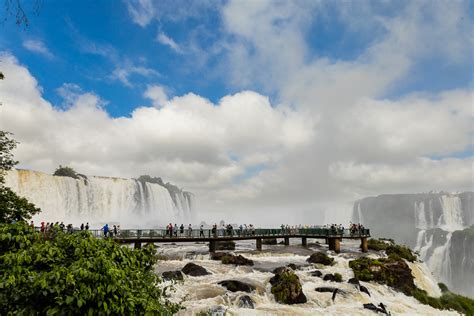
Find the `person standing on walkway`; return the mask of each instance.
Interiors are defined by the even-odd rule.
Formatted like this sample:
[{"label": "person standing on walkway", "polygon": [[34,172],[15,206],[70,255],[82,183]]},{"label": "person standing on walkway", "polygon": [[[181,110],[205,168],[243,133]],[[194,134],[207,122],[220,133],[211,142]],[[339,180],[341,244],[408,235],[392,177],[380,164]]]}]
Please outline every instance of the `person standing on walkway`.
[{"label": "person standing on walkway", "polygon": [[107,237],[109,230],[108,224],[105,224],[102,229],[104,232],[104,237]]},{"label": "person standing on walkway", "polygon": [[192,237],[192,226],[190,223],[188,226],[188,237]]},{"label": "person standing on walkway", "polygon": [[200,237],[204,237],[203,226],[201,223],[200,228]]}]

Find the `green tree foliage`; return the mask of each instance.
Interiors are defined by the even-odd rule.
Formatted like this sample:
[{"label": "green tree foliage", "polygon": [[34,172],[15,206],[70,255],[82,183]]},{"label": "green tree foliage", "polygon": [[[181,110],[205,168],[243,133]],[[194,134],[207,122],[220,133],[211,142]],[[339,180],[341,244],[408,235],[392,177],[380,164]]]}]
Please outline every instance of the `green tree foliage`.
[{"label": "green tree foliage", "polygon": [[4,184],[4,177],[5,173],[13,168],[18,162],[14,160],[12,152],[16,148],[17,142],[11,138],[11,133],[0,130],[0,185]]},{"label": "green tree foliage", "polygon": [[102,314],[123,315],[141,315],[145,314],[170,315],[179,309],[178,305],[170,302],[165,298],[167,289],[158,287],[159,279],[153,271],[153,266],[156,262],[155,248],[151,245],[138,250],[120,246],[112,240],[95,238],[88,232],[70,234],[58,231],[53,239],[38,232],[34,232],[22,222],[16,224],[0,225],[0,314],[31,314],[52,315],[57,314],[98,315]]},{"label": "green tree foliage", "polygon": [[19,196],[9,188],[4,186],[0,186],[0,223],[9,223],[15,221],[25,221],[30,219],[34,215],[40,212],[40,209],[30,202],[25,198]]},{"label": "green tree foliage", "polygon": [[66,166],[64,166],[64,167],[60,165],[55,171],[53,174],[55,176],[61,176],[70,177],[75,179],[79,179],[80,177],[74,169],[70,167]]},{"label": "green tree foliage", "polygon": [[11,138],[11,133],[3,131],[0,131],[0,223],[8,223],[12,221],[22,221],[29,220],[32,216],[41,210],[37,208],[33,204],[29,202],[24,198],[20,197],[8,187],[4,186],[4,179],[5,173],[13,168],[18,162],[14,160],[12,152],[18,143],[15,140]]}]

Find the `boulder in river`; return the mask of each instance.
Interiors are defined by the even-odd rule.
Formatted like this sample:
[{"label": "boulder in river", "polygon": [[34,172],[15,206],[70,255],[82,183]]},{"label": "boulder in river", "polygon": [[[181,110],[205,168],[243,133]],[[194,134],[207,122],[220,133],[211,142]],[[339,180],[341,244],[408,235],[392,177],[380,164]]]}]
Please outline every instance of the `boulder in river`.
[{"label": "boulder in river", "polygon": [[241,308],[254,309],[254,302],[251,297],[247,295],[244,295],[240,297],[237,305]]},{"label": "boulder in river", "polygon": [[314,270],[316,271],[311,271],[311,276],[322,277],[322,272],[319,270]]},{"label": "boulder in river", "polygon": [[338,273],[334,273],[336,274],[326,274],[323,279],[325,281],[338,282],[342,282],[342,276]]},{"label": "boulder in river", "polygon": [[204,268],[200,266],[193,263],[188,263],[181,270],[184,274],[192,276],[200,276],[207,275],[211,274]]},{"label": "boulder in river", "polygon": [[227,255],[221,257],[221,262],[224,264],[229,264],[242,265],[253,266],[254,264],[255,263],[251,260],[246,258],[241,255],[237,255],[237,256],[231,254],[227,254]]},{"label": "boulder in river", "polygon": [[226,280],[218,282],[219,285],[221,285],[231,292],[236,292],[240,291],[249,293],[256,289],[255,288],[254,286],[237,280]]},{"label": "boulder in river", "polygon": [[235,250],[235,242],[233,241],[217,241],[216,244],[216,250]]},{"label": "boulder in river", "polygon": [[165,280],[178,280],[182,281],[183,279],[183,275],[181,271],[177,270],[178,271],[166,271],[162,273],[162,278]]},{"label": "boulder in river", "polygon": [[322,252],[314,252],[306,261],[313,263],[327,265],[332,265],[334,261],[334,259],[330,257],[326,254]]},{"label": "boulder in river", "polygon": [[317,287],[315,290],[315,291],[324,293],[328,292],[332,293],[338,288],[332,287]]},{"label": "boulder in river", "polygon": [[210,259],[212,260],[216,260],[221,261],[223,256],[229,255],[228,253],[224,252],[213,252],[215,253],[210,253]]},{"label": "boulder in river", "polygon": [[287,304],[291,304],[306,303],[307,299],[302,290],[302,286],[298,277],[294,272],[294,271],[286,267],[273,276],[270,280],[271,285],[271,291],[274,296],[276,301],[280,303]]},{"label": "boulder in river", "polygon": [[360,286],[359,280],[356,278],[350,278],[348,281],[348,283],[355,285]]}]

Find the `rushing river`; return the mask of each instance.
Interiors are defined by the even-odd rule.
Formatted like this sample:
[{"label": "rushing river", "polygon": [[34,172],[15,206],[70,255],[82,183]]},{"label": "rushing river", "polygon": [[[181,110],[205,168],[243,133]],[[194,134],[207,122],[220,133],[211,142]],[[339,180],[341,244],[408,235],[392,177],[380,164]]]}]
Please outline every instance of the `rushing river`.
[{"label": "rushing river", "polygon": [[[169,281],[163,282],[162,287],[173,284],[174,290],[171,295],[172,301],[181,302],[185,308],[177,315],[196,315],[200,313],[212,315],[231,315],[370,315],[375,313],[363,308],[363,303],[384,304],[392,315],[459,315],[455,312],[441,311],[420,303],[412,297],[407,296],[386,286],[373,283],[361,282],[370,292],[371,296],[361,293],[356,286],[346,282],[355,275],[349,267],[350,260],[362,255],[357,248],[358,242],[342,243],[342,252],[338,255],[332,252],[327,253],[335,258],[335,265],[329,267],[310,265],[305,260],[315,251],[328,251],[327,246],[312,240],[307,249],[293,243],[287,247],[280,245],[265,245],[262,252],[255,251],[255,243],[248,241],[237,242],[235,254],[240,254],[254,261],[254,266],[245,266],[225,265],[218,261],[210,260],[207,244],[160,244],[157,251],[169,259],[161,262],[156,266],[156,272],[160,274],[165,271],[180,270],[187,262],[192,262],[205,268],[213,274],[199,277],[184,276],[184,281],[173,282]],[[296,272],[300,279],[304,293],[308,300],[305,304],[287,305],[276,303],[268,280],[273,276],[272,270],[277,267],[284,266],[291,263],[301,266]],[[432,296],[440,296],[440,290],[425,264],[421,263],[410,264],[417,286],[425,290]],[[231,292],[217,283],[228,279],[241,281],[255,286],[256,290],[251,293]],[[319,277],[311,276],[310,272],[316,269],[328,273],[341,273],[344,281],[340,283],[325,281]],[[321,293],[314,290],[322,286],[336,287],[343,290],[346,294],[338,294],[334,302],[332,300],[332,293]],[[239,298],[244,295],[249,295],[254,303],[255,309],[243,308],[238,306]],[[369,256],[375,257],[378,255],[373,253]]]}]

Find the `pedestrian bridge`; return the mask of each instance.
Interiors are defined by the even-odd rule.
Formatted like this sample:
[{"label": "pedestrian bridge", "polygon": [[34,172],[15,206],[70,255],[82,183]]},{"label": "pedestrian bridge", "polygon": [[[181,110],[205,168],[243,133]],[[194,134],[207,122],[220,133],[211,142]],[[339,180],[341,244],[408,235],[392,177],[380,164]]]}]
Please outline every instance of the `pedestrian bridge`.
[{"label": "pedestrian bridge", "polygon": [[[217,242],[222,241],[256,240],[256,250],[262,250],[262,240],[267,239],[283,239],[284,245],[289,246],[289,238],[301,238],[302,246],[307,246],[307,242],[308,238],[315,239],[324,239],[329,246],[329,249],[339,253],[342,239],[361,239],[361,248],[363,252],[367,252],[368,248],[367,239],[370,235],[370,230],[365,228],[354,230],[346,229],[316,228],[276,229],[263,229],[259,228],[246,230],[234,229],[216,229],[218,230],[206,229],[178,230],[170,235],[169,231],[165,229],[135,229],[121,230],[118,235],[111,237],[119,243],[134,244],[136,248],[141,248],[142,243],[167,243],[171,242],[175,243],[186,242],[209,242],[209,252],[215,252]],[[103,231],[97,230],[92,230],[93,234],[99,237],[103,237]]]}]

